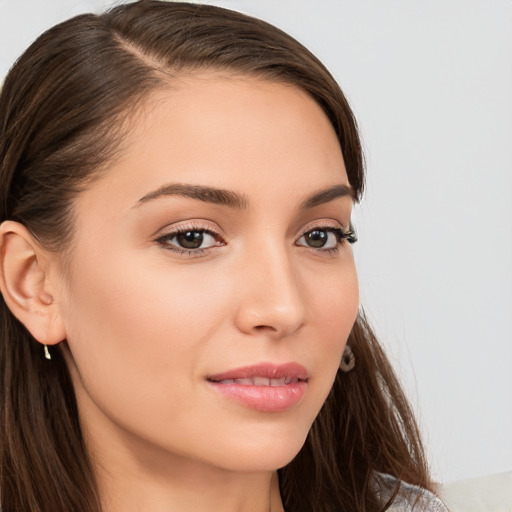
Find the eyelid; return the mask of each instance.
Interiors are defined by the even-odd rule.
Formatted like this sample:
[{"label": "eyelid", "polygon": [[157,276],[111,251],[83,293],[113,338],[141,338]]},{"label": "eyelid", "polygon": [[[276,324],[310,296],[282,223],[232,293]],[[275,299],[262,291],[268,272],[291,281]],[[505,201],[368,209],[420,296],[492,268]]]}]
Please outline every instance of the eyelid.
[{"label": "eyelid", "polygon": [[195,220],[187,220],[168,225],[160,229],[152,235],[153,239],[180,233],[188,230],[195,231],[205,231],[215,235],[216,236],[222,236],[222,231],[215,223],[202,219]]},{"label": "eyelid", "polygon": [[308,223],[302,227],[297,235],[299,237],[312,230],[317,229],[327,229],[340,230],[344,232],[351,230],[351,225],[345,226],[340,222],[334,219],[327,218],[325,219],[319,219]]}]

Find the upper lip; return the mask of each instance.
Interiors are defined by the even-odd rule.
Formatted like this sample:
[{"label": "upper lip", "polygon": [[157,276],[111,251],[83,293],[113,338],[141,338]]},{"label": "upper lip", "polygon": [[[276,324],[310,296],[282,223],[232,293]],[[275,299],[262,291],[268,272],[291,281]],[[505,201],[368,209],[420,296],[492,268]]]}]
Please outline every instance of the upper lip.
[{"label": "upper lip", "polygon": [[295,378],[304,381],[308,379],[308,374],[305,367],[298,363],[292,362],[283,364],[264,363],[236,368],[225,372],[209,376],[208,381],[219,382],[225,380],[250,378],[259,377],[263,377],[271,379],[290,378]]}]

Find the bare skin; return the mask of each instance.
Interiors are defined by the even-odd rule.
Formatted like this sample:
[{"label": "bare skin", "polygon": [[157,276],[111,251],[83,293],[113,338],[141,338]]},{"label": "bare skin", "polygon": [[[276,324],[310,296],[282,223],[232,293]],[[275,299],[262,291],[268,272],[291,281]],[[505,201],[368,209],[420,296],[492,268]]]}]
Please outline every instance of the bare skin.
[{"label": "bare skin", "polygon": [[[267,512],[271,497],[273,512],[283,511],[276,472],[298,453],[335,377],[344,346],[357,313],[359,297],[356,272],[350,246],[341,234],[348,229],[352,206],[347,175],[336,135],[321,108],[306,94],[291,86],[254,79],[205,72],[182,77],[171,89],[158,91],[146,102],[126,140],[124,154],[76,200],[76,232],[67,272],[51,254],[41,258],[40,298],[44,292],[52,312],[47,331],[40,327],[37,339],[45,344],[67,340],[66,354],[76,392],[82,424],[95,466],[106,512],[236,512]],[[302,400],[284,410],[268,412],[229,398],[212,386],[209,377],[233,369],[261,363],[284,364],[294,362],[307,369],[307,382]],[[11,223],[3,226],[4,246],[16,247],[11,238],[28,236]],[[230,191],[227,196],[204,196],[204,187]],[[182,246],[195,238],[198,247]],[[328,197],[318,192],[337,190]]]}]

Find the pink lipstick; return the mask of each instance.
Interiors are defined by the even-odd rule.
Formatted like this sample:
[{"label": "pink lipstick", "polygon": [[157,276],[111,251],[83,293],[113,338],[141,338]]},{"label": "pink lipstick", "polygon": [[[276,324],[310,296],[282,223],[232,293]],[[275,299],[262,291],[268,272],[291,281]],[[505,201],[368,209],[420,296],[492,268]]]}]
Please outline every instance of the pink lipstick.
[{"label": "pink lipstick", "polygon": [[208,381],[211,386],[223,395],[248,407],[264,412],[281,412],[299,404],[303,399],[307,386],[308,377],[307,370],[301,365],[297,363],[289,363],[277,365],[270,363],[263,363],[257,365],[242,367],[208,377]]}]

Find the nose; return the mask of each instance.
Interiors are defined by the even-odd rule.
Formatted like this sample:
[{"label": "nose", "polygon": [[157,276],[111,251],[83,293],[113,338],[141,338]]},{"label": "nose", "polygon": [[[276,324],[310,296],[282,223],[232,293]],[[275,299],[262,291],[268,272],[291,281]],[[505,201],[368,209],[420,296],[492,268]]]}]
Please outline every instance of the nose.
[{"label": "nose", "polygon": [[302,290],[301,281],[298,269],[294,269],[285,249],[274,248],[260,249],[249,258],[245,258],[241,265],[239,295],[237,299],[238,305],[235,317],[235,322],[238,329],[245,334],[263,334],[276,338],[288,336],[298,331],[305,321],[305,295]]}]

